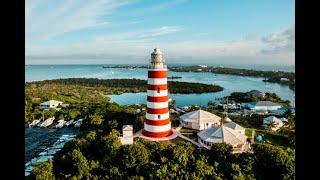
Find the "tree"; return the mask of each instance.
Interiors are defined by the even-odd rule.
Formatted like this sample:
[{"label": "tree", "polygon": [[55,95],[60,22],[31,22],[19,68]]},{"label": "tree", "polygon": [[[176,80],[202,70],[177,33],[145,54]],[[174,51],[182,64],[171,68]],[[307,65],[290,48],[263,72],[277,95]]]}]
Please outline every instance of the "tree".
[{"label": "tree", "polygon": [[224,143],[214,143],[211,148],[209,152],[209,157],[208,162],[212,165],[214,165],[216,161],[218,164],[218,171],[224,173],[222,174],[227,174],[227,170],[230,165],[231,158],[233,149],[231,145]]},{"label": "tree", "polygon": [[133,145],[121,146],[118,153],[118,156],[115,158],[121,160],[116,162],[115,161],[117,167],[121,168],[122,169],[125,176],[140,175],[146,175],[148,170],[147,164],[149,163],[150,155],[150,151],[146,148],[144,144],[137,142],[139,143],[134,143]]},{"label": "tree", "polygon": [[194,156],[193,151],[194,153],[194,148],[191,143],[183,141],[181,141],[177,143],[177,144],[173,149],[173,159],[178,162],[178,164],[182,166],[182,167],[186,167],[189,161],[193,161],[195,159]]},{"label": "tree", "polygon": [[192,179],[212,179],[210,178],[217,179],[221,179],[220,177],[215,171],[214,167],[210,165],[208,165],[207,159],[203,156],[202,156],[196,161],[195,165],[194,170],[191,175]]},{"label": "tree", "polygon": [[45,162],[41,163],[34,167],[31,173],[31,175],[32,179],[41,180],[51,180],[55,179],[54,175],[53,174],[53,170],[52,172],[53,165],[51,160],[47,161],[49,162]]},{"label": "tree", "polygon": [[88,178],[90,174],[90,168],[89,164],[87,160],[79,150],[74,149],[71,153],[71,160],[73,164],[73,173],[72,171],[73,177],[71,178],[80,179]]},{"label": "tree", "polygon": [[[285,150],[279,147],[276,147],[272,145],[266,144],[254,144],[251,146],[253,146],[255,161],[254,166],[257,177],[263,177],[263,179],[294,179],[295,175],[295,159],[294,150],[288,149]],[[269,173],[264,173],[267,172]]]},{"label": "tree", "polygon": [[103,122],[102,115],[94,114],[92,115],[90,115],[88,120],[88,124],[92,125],[96,125],[97,126],[102,124]]},{"label": "tree", "polygon": [[245,180],[245,177],[242,173],[239,165],[237,164],[232,163],[231,166],[231,170],[230,175],[232,179],[233,180]]}]

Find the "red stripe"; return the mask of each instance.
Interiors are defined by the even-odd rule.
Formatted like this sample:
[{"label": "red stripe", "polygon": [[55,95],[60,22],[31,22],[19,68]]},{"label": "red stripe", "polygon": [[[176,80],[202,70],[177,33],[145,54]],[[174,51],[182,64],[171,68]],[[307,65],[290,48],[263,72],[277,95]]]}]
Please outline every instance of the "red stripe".
[{"label": "red stripe", "polygon": [[152,114],[164,114],[169,112],[169,109],[167,108],[162,108],[156,109],[148,108],[147,106],[147,113]]},{"label": "red stripe", "polygon": [[147,96],[147,101],[150,102],[164,102],[168,101],[168,96],[164,96],[158,97]]},{"label": "red stripe", "polygon": [[166,125],[170,123],[170,119],[162,120],[153,120],[145,119],[145,123],[149,125],[159,126],[162,125]]},{"label": "red stripe", "polygon": [[149,90],[158,90],[158,88],[161,90],[167,90],[168,86],[167,88],[167,84],[159,85],[149,85],[148,83],[147,88]]},{"label": "red stripe", "polygon": [[169,131],[161,132],[151,132],[144,130],[142,132],[143,135],[149,137],[158,138],[165,137],[169,136],[173,134],[172,130],[170,129]]},{"label": "red stripe", "polygon": [[148,71],[148,78],[166,78],[167,76],[167,71]]}]

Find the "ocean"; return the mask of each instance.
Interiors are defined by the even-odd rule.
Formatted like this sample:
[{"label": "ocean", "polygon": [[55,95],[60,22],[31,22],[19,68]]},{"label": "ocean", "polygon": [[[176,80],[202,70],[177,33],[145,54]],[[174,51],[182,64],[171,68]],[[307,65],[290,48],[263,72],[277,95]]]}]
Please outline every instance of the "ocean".
[{"label": "ocean", "polygon": [[[262,78],[247,77],[243,76],[217,74],[205,72],[198,73],[194,72],[176,72],[168,71],[168,76],[179,76],[183,78],[179,79],[175,79],[175,81],[196,82],[210,84],[216,84],[225,88],[222,92],[212,93],[206,93],[198,95],[196,94],[170,94],[170,98],[175,99],[178,106],[182,106],[192,104],[206,105],[208,101],[228,95],[232,92],[246,92],[254,89],[266,92],[273,92],[279,95],[283,99],[291,100],[291,105],[295,106],[295,93],[286,86],[275,83],[266,83],[262,81]],[[25,73],[26,82],[54,79],[71,78],[88,78],[111,79],[133,78],[140,79],[147,79],[147,69],[143,68],[138,68],[133,70],[129,70],[124,68],[103,68],[102,65],[27,65]],[[111,95],[111,100],[120,104],[120,105],[141,103],[146,104],[145,93],[126,93],[119,95]],[[294,67],[280,67],[276,68],[276,66],[259,66],[258,70],[271,70],[294,71]],[[237,68],[240,68],[254,69],[256,66],[249,67],[245,66]],[[231,66],[223,66],[227,68]]]}]

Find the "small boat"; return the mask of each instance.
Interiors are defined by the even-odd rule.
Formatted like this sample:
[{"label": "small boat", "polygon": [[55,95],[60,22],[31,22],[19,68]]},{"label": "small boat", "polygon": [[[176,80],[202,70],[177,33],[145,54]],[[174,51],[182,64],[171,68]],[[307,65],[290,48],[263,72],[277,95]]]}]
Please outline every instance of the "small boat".
[{"label": "small boat", "polygon": [[78,128],[82,125],[83,119],[80,119],[76,121],[74,125],[75,128]]},{"label": "small boat", "polygon": [[68,121],[64,124],[67,126],[68,126],[74,123],[74,120],[69,120],[71,121]]},{"label": "small boat", "polygon": [[29,128],[36,126],[40,121],[40,118],[39,120],[35,120],[31,123],[29,124]]},{"label": "small boat", "polygon": [[66,123],[66,121],[65,121],[62,119],[58,121],[58,124],[56,124],[55,128],[62,128]]},{"label": "small boat", "polygon": [[44,121],[40,124],[38,124],[38,127],[46,127],[50,126],[53,122],[55,118],[53,117],[51,118],[49,118]]},{"label": "small boat", "polygon": [[183,77],[175,76],[169,76],[166,78],[171,79],[179,79]]}]

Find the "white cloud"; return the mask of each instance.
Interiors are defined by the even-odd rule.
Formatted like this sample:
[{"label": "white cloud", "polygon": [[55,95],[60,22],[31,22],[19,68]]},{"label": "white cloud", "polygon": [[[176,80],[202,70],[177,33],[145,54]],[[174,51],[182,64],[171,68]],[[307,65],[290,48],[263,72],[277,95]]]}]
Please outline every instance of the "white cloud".
[{"label": "white cloud", "polygon": [[294,26],[292,27],[291,27],[278,34],[272,34],[268,36],[262,38],[262,42],[263,42],[269,46],[261,51],[264,53],[294,53],[295,49],[295,30]]},{"label": "white cloud", "polygon": [[[108,15],[112,14],[120,7],[133,2],[128,0],[116,0],[74,1],[70,0],[64,1],[55,1],[27,0],[26,5],[26,52],[27,62],[33,59],[38,59],[37,63],[46,59],[61,59],[65,58],[72,59],[85,59],[102,59],[102,63],[104,63],[103,59],[111,59],[117,63],[124,59],[128,63],[146,63],[150,57],[150,52],[155,47],[161,48],[170,62],[174,62],[189,63],[190,59],[209,62],[218,59],[225,61],[252,62],[264,64],[273,63],[294,64],[294,28],[290,28],[278,34],[272,34],[263,38],[261,41],[248,35],[240,40],[234,41],[220,41],[198,40],[194,37],[203,37],[213,32],[201,32],[185,36],[186,40],[171,40],[169,35],[173,34],[179,36],[178,33],[184,31],[185,27],[177,25],[159,24],[159,27],[144,29],[123,29],[123,32],[108,31],[95,35],[91,31],[89,40],[75,43],[74,42],[52,43],[46,43],[46,40],[62,34],[68,32],[100,26],[112,26],[112,23],[108,21]],[[168,1],[164,3],[153,4],[148,10],[163,10],[166,8],[175,6],[184,2],[184,0]],[[127,22],[123,22],[129,24],[137,24],[145,21],[145,19]],[[139,13],[146,13],[142,11]]]},{"label": "white cloud", "polygon": [[115,9],[130,2],[126,0],[108,0],[80,1],[67,0],[65,1],[48,1],[50,0],[43,1],[35,0],[31,1],[27,0],[26,3],[26,41],[46,39],[63,33],[86,28],[95,27],[95,26],[108,24],[108,22],[103,21],[99,18],[103,15],[112,13]]}]

